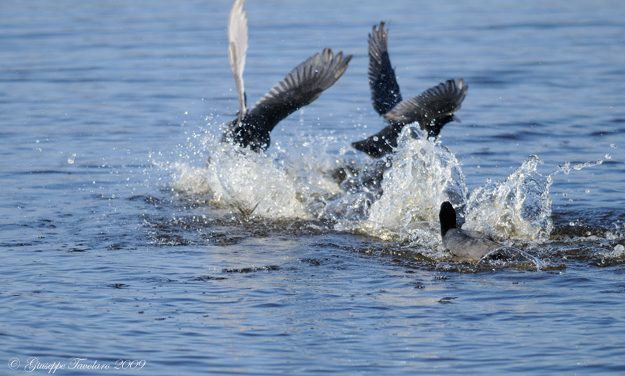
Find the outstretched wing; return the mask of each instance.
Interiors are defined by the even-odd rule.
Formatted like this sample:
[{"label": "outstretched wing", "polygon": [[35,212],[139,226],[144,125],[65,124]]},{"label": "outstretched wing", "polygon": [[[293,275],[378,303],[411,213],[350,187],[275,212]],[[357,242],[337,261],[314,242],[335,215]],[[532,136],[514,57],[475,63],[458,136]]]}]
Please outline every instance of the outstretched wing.
[{"label": "outstretched wing", "polygon": [[236,0],[230,12],[228,26],[229,52],[229,57],[230,63],[234,76],[237,91],[240,108],[239,114],[239,118],[243,117],[247,114],[246,98],[243,77],[243,73],[245,65],[246,55],[246,51],[248,47],[248,29],[246,11],[243,7],[246,0]]},{"label": "outstretched wing", "polygon": [[319,97],[323,91],[332,86],[345,72],[353,55],[344,58],[341,51],[335,57],[331,49],[325,49],[321,54],[317,54],[303,62],[294,69],[253,106],[245,120],[250,124],[255,124],[258,131],[269,133],[280,121],[298,109],[311,103]]},{"label": "outstretched wing", "polygon": [[368,75],[371,92],[372,104],[375,110],[381,115],[385,114],[396,106],[402,99],[394,70],[392,67],[387,49],[387,40],[388,30],[384,30],[384,22],[381,22],[379,26],[374,26],[370,35],[369,33],[369,62]]},{"label": "outstretched wing", "polygon": [[459,110],[468,90],[468,85],[464,85],[463,80],[459,79],[458,84],[453,80],[449,80],[434,87],[415,97],[402,101],[384,116],[390,123],[403,125],[412,123],[417,121],[422,129],[428,131],[430,136],[436,136],[444,124],[453,120],[453,114]]},{"label": "outstretched wing", "polygon": [[468,87],[461,78],[456,85],[453,79],[440,84],[413,98],[403,101],[385,115],[390,124],[378,133],[363,140],[351,144],[354,148],[376,158],[383,156],[391,152],[393,148],[397,147],[397,139],[404,125],[410,124],[417,121],[422,129],[428,131],[428,137],[436,137],[444,125],[454,119],[453,114],[459,110],[462,102],[467,94]]}]

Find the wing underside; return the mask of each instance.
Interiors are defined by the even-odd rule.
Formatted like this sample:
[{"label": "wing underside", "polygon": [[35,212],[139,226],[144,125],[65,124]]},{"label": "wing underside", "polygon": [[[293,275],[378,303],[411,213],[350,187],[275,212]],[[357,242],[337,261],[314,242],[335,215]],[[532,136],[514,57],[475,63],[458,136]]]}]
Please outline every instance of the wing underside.
[{"label": "wing underside", "polygon": [[461,78],[457,83],[453,80],[449,80],[427,90],[418,96],[405,100],[401,102],[384,116],[390,122],[400,124],[409,124],[417,121],[424,130],[425,124],[447,117],[449,117],[459,110],[462,102],[467,94],[468,87]]},{"label": "wing underside", "polygon": [[324,49],[321,54],[316,54],[296,67],[253,106],[248,115],[249,121],[259,124],[265,132],[269,132],[283,119],[298,109],[311,103],[319,97],[323,91],[327,89],[337,82],[346,70],[352,55],[343,58],[343,53],[339,52],[335,57],[331,49]]},{"label": "wing underside", "polygon": [[228,25],[229,53],[229,57],[231,68],[233,72],[237,91],[240,110],[239,111],[239,117],[242,118],[247,112],[246,98],[243,77],[243,73],[245,65],[246,55],[246,51],[248,47],[248,30],[246,10],[243,7],[246,0],[236,0],[230,12]]},{"label": "wing underside", "polygon": [[388,30],[384,30],[384,22],[381,22],[379,26],[374,26],[370,35],[369,33],[369,62],[368,75],[371,92],[372,105],[377,112],[381,115],[385,114],[396,106],[402,99],[399,86],[397,82],[395,72],[391,64],[387,48],[387,42]]}]

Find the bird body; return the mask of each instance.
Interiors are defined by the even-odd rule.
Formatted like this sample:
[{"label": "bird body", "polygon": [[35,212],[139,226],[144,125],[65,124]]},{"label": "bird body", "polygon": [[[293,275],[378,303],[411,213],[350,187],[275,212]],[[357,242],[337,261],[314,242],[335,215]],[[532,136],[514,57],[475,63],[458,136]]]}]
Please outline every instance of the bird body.
[{"label": "bird body", "polygon": [[429,89],[415,97],[403,100],[399,89],[394,70],[391,65],[387,47],[388,30],[384,30],[384,21],[374,27],[369,37],[369,65],[368,74],[373,108],[384,117],[388,124],[382,131],[361,141],[351,143],[354,148],[376,158],[384,156],[397,147],[397,139],[404,126],[412,123],[417,122],[422,130],[427,132],[428,137],[437,137],[444,125],[453,120],[458,120],[454,115],[460,108],[462,102],[467,94],[468,88],[461,78],[457,83],[453,80],[449,80]]},{"label": "bird body", "polygon": [[493,250],[503,246],[496,242],[488,236],[477,231],[466,231],[456,227],[456,213],[452,205],[449,201],[445,201],[441,205],[439,216],[441,227],[441,234],[444,246],[454,255],[458,257],[467,258],[475,260],[479,260],[484,256]]},{"label": "bird body", "polygon": [[222,142],[230,142],[243,147],[249,147],[255,151],[266,150],[270,144],[270,133],[278,123],[298,109],[313,102],[327,89],[339,80],[346,70],[353,55],[344,57],[342,52],[334,55],[331,49],[326,49],[303,62],[295,68],[282,80],[248,110],[243,78],[243,72],[245,64],[248,36],[246,12],[243,8],[245,0],[236,0],[230,13],[228,27],[230,65],[233,71],[239,102],[239,109],[237,118],[228,124],[222,138]]}]

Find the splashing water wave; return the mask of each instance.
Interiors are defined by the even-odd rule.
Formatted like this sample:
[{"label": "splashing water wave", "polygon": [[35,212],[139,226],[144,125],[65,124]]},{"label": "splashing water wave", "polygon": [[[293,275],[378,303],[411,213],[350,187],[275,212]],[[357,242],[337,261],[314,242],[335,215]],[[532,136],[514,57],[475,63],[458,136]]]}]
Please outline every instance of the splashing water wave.
[{"label": "splashing water wave", "polygon": [[285,168],[265,155],[242,149],[210,139],[207,145],[211,151],[205,168],[192,168],[185,164],[179,164],[173,167],[178,171],[174,178],[173,188],[186,193],[208,195],[213,203],[224,205],[230,208],[236,213],[244,217],[254,216],[279,220],[300,218],[305,219],[310,218],[302,203],[298,199],[298,194],[294,180],[287,173]]},{"label": "splashing water wave", "polygon": [[[385,172],[382,184],[383,195],[379,199],[371,204],[367,218],[361,222],[339,223],[338,229],[350,229],[379,237],[383,239],[413,242],[417,244],[431,247],[440,242],[438,215],[441,202],[448,200],[457,206],[465,206],[467,191],[464,174],[461,169],[461,165],[452,152],[438,141],[428,141],[425,133],[417,129],[404,129],[398,143],[397,151],[392,158],[392,167]],[[410,135],[417,133],[418,138],[414,138]]]},{"label": "splashing water wave", "polygon": [[551,199],[549,195],[549,188],[552,183],[551,176],[544,176],[537,171],[537,164],[542,162],[533,154],[503,182],[497,182],[487,181],[486,185],[475,189],[471,194],[466,209],[466,222],[463,228],[483,232],[496,239],[535,240],[548,238],[553,228],[551,217]]},{"label": "splashing water wave", "polygon": [[[240,216],[277,220],[294,219],[330,221],[334,230],[360,233],[417,247],[434,258],[443,255],[438,217],[441,202],[448,200],[457,207],[459,216],[465,219],[464,228],[483,232],[497,239],[523,243],[548,240],[553,228],[549,190],[554,175],[561,171],[567,173],[571,170],[568,162],[552,174],[545,176],[538,172],[539,157],[532,155],[503,182],[487,180],[486,184],[469,194],[461,164],[452,152],[439,141],[431,141],[418,129],[406,127],[398,141],[398,147],[387,163],[381,185],[344,189],[333,172],[345,162],[316,148],[290,148],[288,153],[279,151],[270,155],[256,153],[219,143],[216,137],[203,137],[203,147],[210,152],[206,167],[194,168],[185,163],[176,163],[172,189],[189,194],[208,196],[211,203],[229,209]],[[601,160],[573,166],[576,169],[601,164]]]}]

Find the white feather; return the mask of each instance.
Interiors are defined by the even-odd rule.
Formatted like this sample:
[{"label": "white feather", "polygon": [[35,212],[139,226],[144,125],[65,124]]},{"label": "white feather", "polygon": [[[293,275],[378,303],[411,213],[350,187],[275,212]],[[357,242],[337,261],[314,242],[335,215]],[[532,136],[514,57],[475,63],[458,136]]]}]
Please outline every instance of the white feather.
[{"label": "white feather", "polygon": [[246,11],[243,7],[246,0],[236,0],[230,12],[228,26],[229,52],[229,57],[230,63],[234,76],[237,91],[240,108],[239,115],[240,119],[244,117],[247,113],[245,90],[244,86],[243,75],[246,57],[246,51],[248,47],[248,29]]}]

